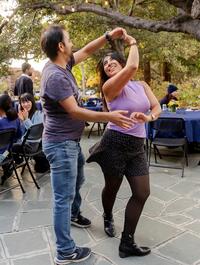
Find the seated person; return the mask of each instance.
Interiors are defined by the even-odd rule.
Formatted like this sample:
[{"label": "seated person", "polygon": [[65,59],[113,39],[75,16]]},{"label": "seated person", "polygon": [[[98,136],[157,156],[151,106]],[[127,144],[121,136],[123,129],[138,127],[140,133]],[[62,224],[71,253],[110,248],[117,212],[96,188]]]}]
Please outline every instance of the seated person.
[{"label": "seated person", "polygon": [[[29,128],[33,125],[41,123],[43,123],[43,115],[42,111],[37,110],[36,104],[34,98],[32,94],[28,93],[25,93],[21,95],[19,99],[19,105],[18,116],[21,122],[21,128],[23,132],[23,135],[24,135]],[[34,142],[29,141],[26,146],[27,150],[27,151],[34,152],[38,149],[38,146],[40,142],[40,140],[36,142],[32,141]],[[13,146],[13,150],[16,152],[21,151],[21,144],[23,140],[23,137],[22,137],[21,141],[17,141],[19,142]]]},{"label": "seated person", "polygon": [[[10,129],[15,129],[16,131],[16,136],[15,134],[16,139],[14,140],[20,139],[22,135],[22,132],[20,124],[20,120],[18,119],[18,115],[16,111],[12,106],[12,102],[10,96],[5,94],[4,94],[0,96],[0,131]],[[1,178],[1,184],[2,186],[5,181],[5,180],[11,176],[13,170],[11,169],[9,164],[7,164],[2,166],[3,170],[3,175]],[[2,153],[6,150],[0,149],[0,154],[4,154]]]},{"label": "seated person", "polygon": [[[20,96],[19,101],[19,108],[18,115],[20,122],[21,129],[22,135],[23,135],[21,139],[17,141],[18,142],[13,145],[12,151],[13,149],[15,163],[19,165],[23,162],[23,158],[18,155],[19,152],[22,152],[22,144],[24,136],[27,130],[33,125],[38,124],[43,122],[43,114],[41,111],[37,110],[35,101],[33,96],[29,93],[25,93]],[[35,162],[35,171],[43,173],[49,169],[49,164],[46,158],[43,153],[43,155],[40,155],[39,160],[38,157],[34,157]],[[37,151],[40,144],[41,144],[41,140],[37,141],[28,141],[25,146],[25,150],[29,153]],[[12,169],[8,168],[7,169],[8,175],[11,176],[12,174]]]},{"label": "seated person", "polygon": [[173,100],[177,101],[178,99],[177,100],[178,93],[177,91],[178,89],[175,85],[171,84],[169,85],[168,85],[167,89],[167,93],[160,101],[161,108],[163,104],[164,104],[168,105],[171,100]]},{"label": "seated person", "polygon": [[[20,96],[19,101],[19,111],[18,115],[21,122],[22,130],[25,134],[28,129],[33,125],[41,123],[43,123],[43,112],[37,109],[35,101],[33,95],[29,93],[25,93]],[[43,155],[39,155],[39,157],[34,157],[35,162],[35,171],[38,172],[42,173],[48,170],[49,168],[49,164],[46,158],[43,153]],[[27,152],[33,152],[37,151],[40,143],[41,145],[41,140],[37,141],[29,141],[26,145],[25,147]],[[21,142],[14,144],[13,148],[13,152],[17,153],[22,151],[21,146],[22,140],[23,142],[23,138],[22,136]],[[19,156],[15,155],[15,159],[16,163],[21,163],[23,160]]]}]

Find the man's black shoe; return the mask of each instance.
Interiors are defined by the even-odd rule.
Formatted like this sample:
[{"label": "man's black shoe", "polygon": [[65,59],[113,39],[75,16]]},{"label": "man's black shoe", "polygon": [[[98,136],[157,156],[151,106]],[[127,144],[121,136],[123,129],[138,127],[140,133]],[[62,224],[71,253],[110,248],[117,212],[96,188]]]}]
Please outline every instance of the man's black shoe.
[{"label": "man's black shoe", "polygon": [[80,214],[76,217],[78,218],[75,218],[71,219],[71,224],[74,226],[81,228],[86,228],[90,226],[91,225],[91,221],[88,219],[84,217]]}]

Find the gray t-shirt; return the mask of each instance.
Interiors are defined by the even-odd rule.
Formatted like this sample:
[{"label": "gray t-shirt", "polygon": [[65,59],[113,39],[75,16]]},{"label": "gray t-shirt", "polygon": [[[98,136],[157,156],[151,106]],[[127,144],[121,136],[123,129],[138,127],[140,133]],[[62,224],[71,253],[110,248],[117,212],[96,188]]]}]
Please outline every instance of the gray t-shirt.
[{"label": "gray t-shirt", "polygon": [[73,56],[65,69],[56,65],[51,62],[47,62],[44,68],[42,73],[41,84],[41,96],[44,113],[44,127],[43,140],[50,142],[61,142],[67,140],[75,140],[80,138],[84,128],[84,121],[77,120],[72,118],[62,107],[59,103],[60,100],[63,100],[73,95],[80,106],[80,98],[79,93],[75,79],[71,71],[72,67],[74,64],[74,58]]}]

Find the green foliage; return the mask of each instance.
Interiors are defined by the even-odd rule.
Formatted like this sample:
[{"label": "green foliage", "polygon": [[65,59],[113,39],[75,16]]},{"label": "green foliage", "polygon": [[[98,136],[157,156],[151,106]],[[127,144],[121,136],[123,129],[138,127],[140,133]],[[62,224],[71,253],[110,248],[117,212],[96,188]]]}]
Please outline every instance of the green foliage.
[{"label": "green foliage", "polygon": [[[8,72],[8,68],[11,59],[24,59],[32,57],[38,60],[45,57],[41,52],[39,41],[42,28],[52,23],[59,23],[64,24],[67,28],[74,45],[75,50],[81,48],[90,41],[98,37],[106,31],[121,25],[115,25],[115,22],[91,13],[76,13],[65,16],[57,14],[49,9],[41,9],[36,11],[28,8],[24,9],[24,5],[34,3],[57,3],[60,5],[76,4],[86,2],[83,0],[67,0],[63,1],[53,0],[45,0],[41,1],[35,0],[19,0],[17,1],[21,8],[8,27],[5,28],[0,36],[0,76],[4,75]],[[140,56],[140,65],[142,70],[144,60],[148,60],[151,62],[152,78],[152,87],[159,98],[164,94],[167,84],[162,82],[161,72],[163,62],[170,62],[171,67],[173,82],[181,87],[182,94],[181,95],[183,102],[187,101],[189,105],[191,101],[195,104],[199,104],[195,101],[199,93],[199,84],[198,77],[200,69],[200,43],[197,41],[183,34],[163,32],[159,33],[154,33],[139,29],[126,28],[129,34],[132,34],[137,40],[139,44]],[[154,1],[135,1],[133,8],[133,15],[139,17],[150,20],[167,20],[177,15],[177,11],[173,6],[162,0]],[[100,51],[91,58],[84,62],[85,80],[96,79],[96,66],[99,59],[108,47],[104,50]],[[119,1],[119,12],[125,15],[129,15],[133,1],[131,0]],[[81,86],[82,78],[80,66],[76,66],[73,70],[77,80],[78,85]],[[102,5],[106,1],[100,0],[91,0],[88,2]],[[138,73],[139,79],[143,78],[142,72]]]},{"label": "green foliage", "polygon": [[0,80],[0,94],[7,90],[8,90],[8,85],[6,81],[4,80]]},{"label": "green foliage", "polygon": [[[196,78],[192,79],[194,80],[189,80],[183,83],[176,83],[179,93],[179,101],[180,107],[196,107],[200,108],[200,79]],[[166,93],[167,87],[170,84],[167,82],[161,82],[157,80],[153,80],[150,85],[154,93],[158,99],[159,100],[164,97]]]},{"label": "green foliage", "polygon": [[[135,16],[141,17],[145,19],[156,20],[164,20],[174,16],[177,12],[175,8],[171,5],[168,4],[167,1],[159,0],[155,0],[157,1],[141,1],[141,3],[139,4],[135,4],[133,10],[134,17]],[[120,1],[120,12],[127,15],[127,13],[128,15],[133,2],[132,0],[126,1],[128,0],[124,1]]]},{"label": "green foliage", "polygon": [[184,83],[180,84],[181,90],[180,97],[180,101],[182,105],[183,106],[196,107],[200,108],[200,80],[199,79],[193,80],[193,82],[189,81],[188,81]]},{"label": "green foliage", "polygon": [[81,70],[80,65],[75,65],[77,66],[73,67],[73,73],[76,78],[77,83],[79,88],[83,87],[82,86],[82,74]]}]

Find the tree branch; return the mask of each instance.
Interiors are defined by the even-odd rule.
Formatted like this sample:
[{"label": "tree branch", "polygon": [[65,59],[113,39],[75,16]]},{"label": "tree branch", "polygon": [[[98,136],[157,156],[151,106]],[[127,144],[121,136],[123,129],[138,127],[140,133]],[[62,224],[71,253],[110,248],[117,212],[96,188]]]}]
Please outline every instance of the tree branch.
[{"label": "tree branch", "polygon": [[115,9],[115,5],[113,4],[112,0],[108,0],[109,6],[110,7],[114,9]]},{"label": "tree branch", "polygon": [[133,15],[133,12],[135,4],[135,0],[132,0],[131,8],[128,15],[131,16]]},{"label": "tree branch", "polygon": [[[36,4],[28,5],[21,7],[25,9],[27,8],[31,8],[35,10],[43,8],[50,9],[61,15],[66,15],[74,13],[85,12],[91,12],[101,16],[106,17],[115,21],[115,22],[124,26],[127,26],[138,29],[143,29],[148,30],[155,33],[163,31],[172,32],[180,32],[192,35],[194,37],[200,41],[200,20],[196,19],[192,19],[192,17],[187,15],[178,16],[166,21],[145,20],[138,17],[130,17],[108,8],[102,8],[101,6],[93,4],[81,4],[70,6],[62,6],[57,4],[41,2]],[[177,0],[171,1],[173,0],[166,0],[172,2],[183,2]]]},{"label": "tree branch", "polygon": [[191,14],[191,10],[192,6],[194,0],[167,0],[167,2],[174,6],[183,10],[188,14]]},{"label": "tree branch", "polygon": [[2,32],[3,28],[9,24],[10,23],[17,12],[18,10],[18,8],[17,8],[13,11],[12,15],[11,15],[3,20],[1,24],[0,25],[0,35]]},{"label": "tree branch", "polygon": [[199,19],[200,17],[200,0],[194,0],[193,5],[192,3],[192,7],[191,14],[194,19]]}]

